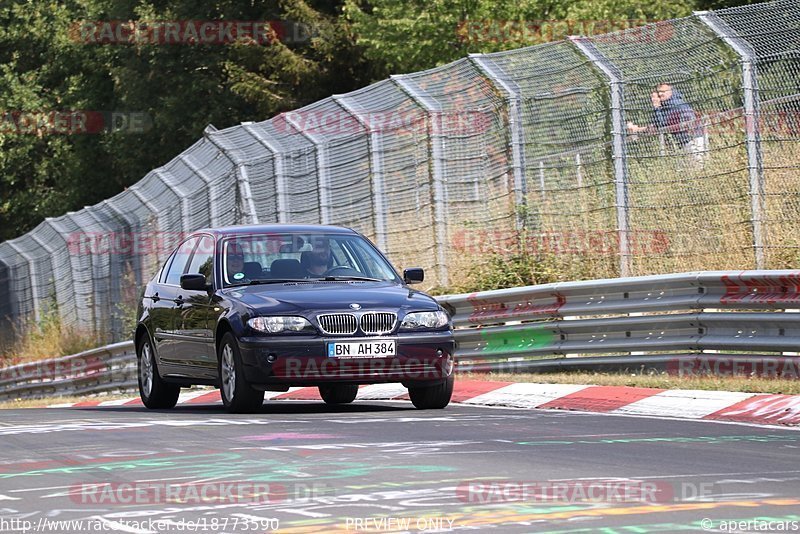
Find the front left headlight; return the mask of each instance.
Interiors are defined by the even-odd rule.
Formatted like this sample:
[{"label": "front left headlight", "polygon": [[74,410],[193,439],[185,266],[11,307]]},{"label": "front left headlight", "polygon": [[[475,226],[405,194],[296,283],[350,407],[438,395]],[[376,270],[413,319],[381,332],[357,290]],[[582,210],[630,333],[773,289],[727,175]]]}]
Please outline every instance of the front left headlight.
[{"label": "front left headlight", "polygon": [[309,321],[302,317],[296,316],[267,316],[263,317],[255,317],[250,319],[247,324],[255,330],[266,333],[275,334],[289,332],[294,332],[313,331],[313,327]]},{"label": "front left headlight", "polygon": [[450,319],[446,312],[440,310],[432,312],[413,312],[406,315],[403,320],[400,327],[401,330],[434,329],[440,329],[446,326],[450,326]]}]

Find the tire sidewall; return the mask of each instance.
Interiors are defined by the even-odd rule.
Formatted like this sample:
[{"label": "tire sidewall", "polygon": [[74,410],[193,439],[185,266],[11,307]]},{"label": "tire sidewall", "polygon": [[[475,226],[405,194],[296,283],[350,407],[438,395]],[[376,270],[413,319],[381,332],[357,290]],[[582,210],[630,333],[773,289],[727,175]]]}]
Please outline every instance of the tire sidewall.
[{"label": "tire sidewall", "polygon": [[[144,334],[137,348],[137,380],[141,399],[145,405],[149,403],[155,388],[155,382],[157,375],[156,359],[154,346],[150,338],[149,334]],[[149,351],[152,369],[152,375],[151,379],[150,392],[146,394],[145,393],[142,381],[141,372],[143,362],[145,345],[149,346]]]},{"label": "tire sidewall", "polygon": [[[258,392],[249,386],[245,378],[243,368],[243,364],[237,341],[235,337],[232,333],[228,332],[222,337],[218,351],[218,374],[220,386],[220,394],[224,407],[229,411],[236,413],[253,413],[258,411],[263,403],[264,393]],[[224,387],[222,369],[224,348],[229,345],[232,349],[233,363],[235,375],[234,380],[234,391],[233,398],[229,399],[226,396]]]}]

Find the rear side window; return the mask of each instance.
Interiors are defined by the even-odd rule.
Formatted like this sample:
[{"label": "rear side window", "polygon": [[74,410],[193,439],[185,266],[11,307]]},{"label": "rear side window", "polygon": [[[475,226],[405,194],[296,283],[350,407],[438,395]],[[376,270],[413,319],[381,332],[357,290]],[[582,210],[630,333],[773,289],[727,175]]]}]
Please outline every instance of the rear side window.
[{"label": "rear side window", "polygon": [[192,237],[182,243],[176,251],[172,262],[167,273],[165,283],[171,285],[180,285],[180,276],[186,272],[186,268],[193,250],[199,241],[199,237]]}]

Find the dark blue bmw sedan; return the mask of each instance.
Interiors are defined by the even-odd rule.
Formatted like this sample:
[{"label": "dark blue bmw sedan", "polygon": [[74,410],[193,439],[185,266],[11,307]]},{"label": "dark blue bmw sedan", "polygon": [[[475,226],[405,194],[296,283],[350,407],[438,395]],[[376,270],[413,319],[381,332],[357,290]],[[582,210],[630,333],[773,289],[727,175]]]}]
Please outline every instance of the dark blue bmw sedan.
[{"label": "dark blue bmw sedan", "polygon": [[285,391],[292,386],[317,386],[325,403],[337,404],[353,402],[361,384],[399,382],[408,388],[410,399],[417,408],[443,408],[449,403],[453,389],[454,341],[450,316],[433,298],[407,285],[424,281],[422,268],[406,269],[401,277],[377,248],[361,234],[349,229],[330,226],[271,225],[230,227],[197,231],[185,238],[146,287],[138,311],[138,323],[135,335],[140,395],[147,408],[169,408],[176,405],[181,386],[212,385],[219,388],[224,405],[231,412],[258,412],[266,391]]}]

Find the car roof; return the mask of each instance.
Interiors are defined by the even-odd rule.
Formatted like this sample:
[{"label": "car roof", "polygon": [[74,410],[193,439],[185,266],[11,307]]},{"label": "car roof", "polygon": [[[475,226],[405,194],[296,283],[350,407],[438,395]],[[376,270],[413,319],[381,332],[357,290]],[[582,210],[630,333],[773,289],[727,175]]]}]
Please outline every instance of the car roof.
[{"label": "car roof", "polygon": [[201,229],[191,233],[192,235],[204,233],[213,235],[218,238],[241,235],[251,235],[275,233],[317,233],[340,234],[358,234],[355,231],[349,228],[328,225],[290,224],[271,224],[267,225],[243,225]]}]

